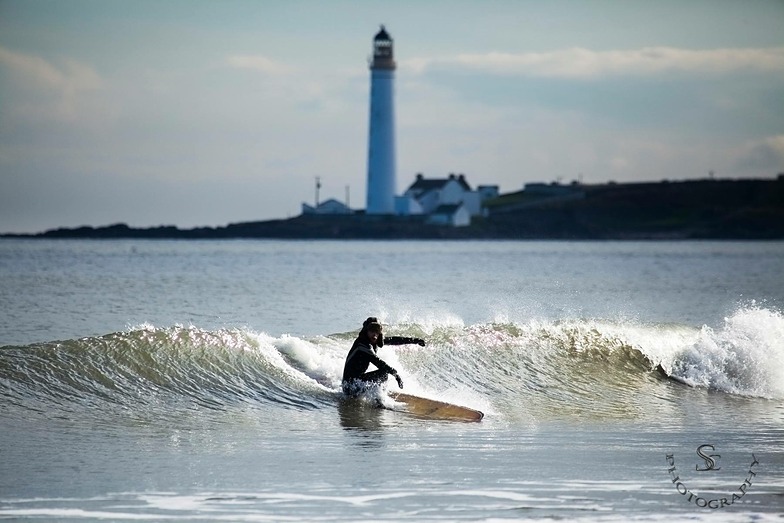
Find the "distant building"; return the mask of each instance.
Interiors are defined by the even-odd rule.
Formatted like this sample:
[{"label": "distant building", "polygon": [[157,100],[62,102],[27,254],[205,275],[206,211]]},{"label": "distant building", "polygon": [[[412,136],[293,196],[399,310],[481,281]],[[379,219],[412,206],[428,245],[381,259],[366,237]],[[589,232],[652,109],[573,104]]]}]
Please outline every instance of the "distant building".
[{"label": "distant building", "polygon": [[353,214],[353,211],[346,205],[334,199],[329,199],[314,207],[305,203],[302,204],[302,214],[311,215],[340,215]]},{"label": "distant building", "polygon": [[395,197],[395,214],[400,215],[430,215],[429,223],[438,223],[454,225],[469,225],[472,216],[480,216],[485,214],[482,204],[484,200],[498,196],[498,186],[482,186],[474,192],[462,174],[458,176],[450,174],[448,178],[436,179],[427,179],[420,173],[413,184],[407,189],[403,195]]},{"label": "distant building", "polygon": [[426,223],[437,225],[446,225],[456,227],[468,226],[471,222],[471,215],[464,204],[460,203],[459,204],[443,205],[439,206],[431,213],[427,216]]},{"label": "distant building", "polygon": [[481,185],[477,187],[477,191],[480,195],[480,200],[483,201],[499,197],[499,185]]}]

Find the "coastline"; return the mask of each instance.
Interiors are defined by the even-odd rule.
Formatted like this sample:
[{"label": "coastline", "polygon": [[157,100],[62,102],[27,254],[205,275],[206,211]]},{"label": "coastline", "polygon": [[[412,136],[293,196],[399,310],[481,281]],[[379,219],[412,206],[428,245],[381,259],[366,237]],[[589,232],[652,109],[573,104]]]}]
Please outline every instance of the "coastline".
[{"label": "coastline", "polygon": [[487,203],[488,216],[474,218],[470,226],[460,227],[427,224],[424,216],[367,215],[362,212],[350,215],[301,215],[293,218],[235,223],[224,226],[183,229],[173,225],[137,228],[121,223],[104,226],[61,227],[38,233],[25,234],[5,233],[0,238],[90,239],[391,239],[452,240],[679,240],[703,239],[722,240],[784,240],[784,175],[774,179],[738,180],[703,180],[672,182],[572,186],[572,196],[565,198],[532,196],[524,191],[504,195]]}]

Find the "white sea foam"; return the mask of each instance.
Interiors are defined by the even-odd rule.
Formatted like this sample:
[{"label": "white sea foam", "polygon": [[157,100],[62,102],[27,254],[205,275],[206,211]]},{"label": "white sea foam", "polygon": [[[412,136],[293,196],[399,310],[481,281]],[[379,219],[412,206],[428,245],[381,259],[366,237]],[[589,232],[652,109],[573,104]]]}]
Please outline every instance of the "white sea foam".
[{"label": "white sea foam", "polygon": [[715,329],[705,325],[688,344],[672,354],[671,371],[673,376],[691,385],[710,388],[736,394],[776,399],[784,398],[784,316],[780,312],[754,305],[740,309],[725,319],[722,327]]}]

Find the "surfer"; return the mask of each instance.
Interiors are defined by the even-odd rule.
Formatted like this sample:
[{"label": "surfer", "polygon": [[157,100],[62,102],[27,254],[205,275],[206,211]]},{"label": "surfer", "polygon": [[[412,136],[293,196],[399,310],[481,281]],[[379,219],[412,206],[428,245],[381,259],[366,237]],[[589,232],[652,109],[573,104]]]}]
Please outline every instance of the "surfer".
[{"label": "surfer", "polygon": [[[417,344],[421,346],[425,345],[425,341],[419,338],[392,336],[384,338],[381,325],[375,317],[369,317],[363,322],[363,326],[358,336],[354,342],[346,358],[342,380],[342,388],[345,394],[352,396],[356,396],[371,385],[384,383],[390,375],[394,376],[398,384],[399,388],[403,389],[403,382],[397,371],[377,356],[377,349],[385,344],[392,345]],[[374,364],[378,370],[367,372],[370,363]]]}]

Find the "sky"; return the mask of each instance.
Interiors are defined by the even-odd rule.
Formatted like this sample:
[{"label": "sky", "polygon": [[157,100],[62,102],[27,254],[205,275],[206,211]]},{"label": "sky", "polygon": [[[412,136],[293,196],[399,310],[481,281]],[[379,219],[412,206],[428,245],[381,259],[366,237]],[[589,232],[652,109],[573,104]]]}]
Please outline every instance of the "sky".
[{"label": "sky", "polygon": [[320,202],[332,197],[360,210],[365,207],[370,72],[367,67],[374,37],[383,23],[394,41],[398,195],[414,182],[417,172],[434,179],[463,173],[470,185],[498,185],[502,193],[514,192],[533,182],[594,183],[729,178],[773,178],[784,171],[784,0],[531,1],[325,0],[0,0],[0,232],[30,233],[59,227],[100,226],[123,222],[135,227],[170,225],[186,228],[298,216],[303,202],[314,204],[316,177],[321,178]]}]

